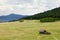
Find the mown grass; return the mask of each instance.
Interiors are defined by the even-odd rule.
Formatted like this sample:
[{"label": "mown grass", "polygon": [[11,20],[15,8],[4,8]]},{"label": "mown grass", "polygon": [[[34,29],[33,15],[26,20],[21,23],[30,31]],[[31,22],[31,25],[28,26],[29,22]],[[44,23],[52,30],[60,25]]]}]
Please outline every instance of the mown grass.
[{"label": "mown grass", "polygon": [[[20,21],[14,22],[10,22],[4,23],[0,23],[0,40],[60,40],[60,21],[56,22],[50,22],[46,23],[48,22],[44,23],[40,23],[39,20],[24,20],[24,22],[18,22]],[[50,32],[51,32],[51,35],[43,35],[39,34],[39,30],[42,30],[40,29],[45,29]]]}]

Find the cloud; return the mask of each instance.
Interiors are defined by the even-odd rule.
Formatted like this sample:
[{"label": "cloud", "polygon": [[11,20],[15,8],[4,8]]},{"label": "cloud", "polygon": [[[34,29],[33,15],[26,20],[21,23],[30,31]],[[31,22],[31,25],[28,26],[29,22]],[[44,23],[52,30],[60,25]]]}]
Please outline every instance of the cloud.
[{"label": "cloud", "polygon": [[49,9],[54,9],[52,8],[59,7],[60,5],[60,0],[0,0],[0,15],[6,15],[12,13],[20,14],[29,15],[33,15],[33,14],[45,11]]},{"label": "cloud", "polygon": [[60,0],[46,0],[48,1],[47,4],[48,9],[57,8],[55,7],[60,7]]}]

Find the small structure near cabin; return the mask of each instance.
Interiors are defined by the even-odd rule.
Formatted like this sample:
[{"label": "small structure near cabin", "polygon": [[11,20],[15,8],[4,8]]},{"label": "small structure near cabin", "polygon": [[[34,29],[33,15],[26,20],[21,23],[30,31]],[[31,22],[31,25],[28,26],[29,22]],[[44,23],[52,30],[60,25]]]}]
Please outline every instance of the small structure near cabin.
[{"label": "small structure near cabin", "polygon": [[41,30],[40,29],[39,34],[50,34],[52,33],[45,31],[47,30]]}]

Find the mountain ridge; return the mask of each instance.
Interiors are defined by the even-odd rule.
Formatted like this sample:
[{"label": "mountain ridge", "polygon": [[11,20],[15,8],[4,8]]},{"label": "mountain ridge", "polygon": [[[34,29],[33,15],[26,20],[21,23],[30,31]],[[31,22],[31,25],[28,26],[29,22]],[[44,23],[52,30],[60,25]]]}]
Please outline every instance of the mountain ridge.
[{"label": "mountain ridge", "polygon": [[60,18],[60,7],[56,8],[55,8],[51,10],[50,10],[40,13],[35,14],[31,16],[29,16],[25,18],[22,19],[39,19],[49,17],[56,18]]},{"label": "mountain ridge", "polygon": [[0,16],[0,20],[2,21],[3,20],[7,21],[16,20],[20,19],[26,16],[27,15],[22,15],[14,14],[10,14],[8,15]]}]

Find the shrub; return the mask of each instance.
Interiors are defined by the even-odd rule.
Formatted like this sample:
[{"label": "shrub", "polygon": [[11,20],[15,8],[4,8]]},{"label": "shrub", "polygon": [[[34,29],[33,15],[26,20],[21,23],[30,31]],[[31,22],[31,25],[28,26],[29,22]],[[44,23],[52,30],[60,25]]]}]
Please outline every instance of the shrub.
[{"label": "shrub", "polygon": [[53,22],[57,20],[54,18],[43,18],[39,20],[41,21],[39,22]]},{"label": "shrub", "polygon": [[24,22],[24,19],[21,19],[18,21],[23,22]]}]

